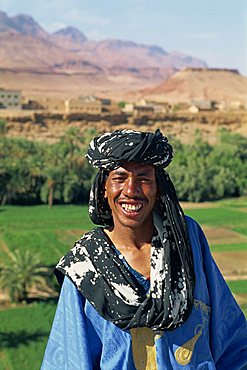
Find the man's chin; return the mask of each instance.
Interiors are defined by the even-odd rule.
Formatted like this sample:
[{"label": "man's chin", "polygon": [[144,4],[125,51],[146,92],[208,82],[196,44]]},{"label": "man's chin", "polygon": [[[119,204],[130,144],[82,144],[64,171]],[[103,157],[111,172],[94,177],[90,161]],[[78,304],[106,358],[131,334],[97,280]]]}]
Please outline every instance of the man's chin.
[{"label": "man's chin", "polygon": [[[124,218],[118,219],[117,224],[122,225],[120,226],[128,228],[133,229],[131,228],[135,229],[138,228],[143,227],[147,224],[146,223],[147,220],[133,218],[125,217]],[[114,222],[114,223],[116,227],[116,222]]]}]

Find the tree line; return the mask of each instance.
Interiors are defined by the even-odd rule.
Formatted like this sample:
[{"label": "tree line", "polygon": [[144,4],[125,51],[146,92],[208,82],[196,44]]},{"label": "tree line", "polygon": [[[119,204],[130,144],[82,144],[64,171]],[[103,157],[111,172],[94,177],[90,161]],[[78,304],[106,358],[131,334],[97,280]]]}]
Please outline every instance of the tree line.
[{"label": "tree line", "polygon": [[196,132],[194,142],[189,145],[185,145],[178,141],[174,140],[173,145],[175,153],[175,158],[171,165],[168,167],[169,173],[174,183],[178,196],[179,200],[197,202],[217,200],[225,198],[242,196],[247,194],[247,138],[237,133],[231,133],[223,128],[218,131],[217,144],[211,145],[202,139],[199,131]]},{"label": "tree line", "polygon": [[[0,124],[0,204],[36,204],[45,203],[51,206],[55,203],[87,203],[91,183],[96,171],[84,158],[89,142],[97,133],[93,130],[86,130],[82,136],[78,128],[72,127],[67,130],[57,143],[51,144],[43,142],[31,141],[19,138],[10,138],[6,136],[6,129],[3,120]],[[218,133],[217,144],[211,145],[202,139],[199,132],[196,133],[193,143],[189,145],[183,144],[175,138],[169,138],[174,148],[174,158],[171,164],[167,169],[174,183],[179,199],[183,201],[205,201],[247,195],[247,138],[221,129]]]},{"label": "tree line", "polygon": [[95,171],[88,163],[84,157],[90,140],[97,133],[93,130],[86,130],[83,137],[78,128],[72,127],[67,130],[57,143],[51,144],[43,142],[32,141],[21,138],[8,138],[5,134],[5,126],[3,121],[0,126],[1,135],[0,140],[0,201],[2,205],[7,204],[24,204],[29,205],[34,204],[47,203],[50,207],[55,203],[81,203],[86,202],[92,178],[94,177]]}]

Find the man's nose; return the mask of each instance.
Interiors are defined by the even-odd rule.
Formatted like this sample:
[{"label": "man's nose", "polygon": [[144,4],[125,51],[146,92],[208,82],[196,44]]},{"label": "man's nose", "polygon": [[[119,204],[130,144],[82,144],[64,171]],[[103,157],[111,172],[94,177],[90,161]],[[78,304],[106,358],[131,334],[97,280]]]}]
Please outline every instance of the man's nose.
[{"label": "man's nose", "polygon": [[140,186],[139,182],[135,179],[131,177],[127,179],[126,179],[123,190],[123,193],[125,196],[132,197],[140,194]]}]

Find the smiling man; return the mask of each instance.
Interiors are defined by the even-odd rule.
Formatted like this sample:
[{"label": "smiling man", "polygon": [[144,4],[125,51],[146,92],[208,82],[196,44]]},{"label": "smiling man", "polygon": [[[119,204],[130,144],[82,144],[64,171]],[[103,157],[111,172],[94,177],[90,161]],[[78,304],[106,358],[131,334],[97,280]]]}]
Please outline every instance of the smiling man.
[{"label": "smiling man", "polygon": [[153,166],[134,163],[124,163],[121,167],[110,172],[105,184],[105,196],[112,212],[113,224],[111,227],[105,229],[105,233],[107,234],[114,245],[133,268],[141,273],[145,277],[149,278],[150,274],[150,257],[151,241],[153,233],[153,221],[152,212],[157,200],[157,186],[155,174],[155,170]]},{"label": "smiling man", "polygon": [[42,365],[42,370],[69,369],[137,370],[203,369],[241,370],[247,367],[247,332],[245,319],[211,256],[204,234],[198,224],[190,218],[185,217],[177,199],[174,187],[164,169],[172,161],[172,147],[158,129],[155,133],[148,133],[125,130],[119,130],[95,138],[90,144],[87,156],[90,163],[99,168],[91,190],[89,205],[89,213],[92,220],[98,227],[85,234],[59,262],[54,272],[62,286],[56,314]]}]

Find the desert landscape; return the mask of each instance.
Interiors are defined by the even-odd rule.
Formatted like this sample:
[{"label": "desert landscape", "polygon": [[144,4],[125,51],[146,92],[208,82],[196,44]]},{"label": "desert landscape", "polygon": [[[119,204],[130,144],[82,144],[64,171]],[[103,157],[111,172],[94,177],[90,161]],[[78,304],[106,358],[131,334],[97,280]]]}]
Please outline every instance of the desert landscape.
[{"label": "desert landscape", "polygon": [[207,68],[206,62],[197,58],[178,52],[168,52],[158,45],[146,45],[118,39],[108,39],[96,42],[88,39],[81,31],[73,27],[67,27],[51,34],[44,29],[31,17],[27,15],[17,15],[10,18],[5,12],[0,12],[0,43],[1,55],[0,78],[0,87],[6,89],[16,89],[22,91],[22,95],[28,98],[54,96],[52,97],[68,98],[92,94],[110,98],[115,101],[123,100],[134,101],[143,98],[166,102],[188,102],[195,99],[206,99],[229,102],[239,100],[246,103],[247,87],[247,78],[241,75],[235,70]]},{"label": "desert landscape", "polygon": [[[146,45],[118,39],[108,39],[100,41],[91,41],[80,31],[73,27],[67,27],[50,34],[28,15],[19,15],[11,17],[0,11],[0,46],[1,50],[0,87],[4,91],[18,91],[21,97],[21,104],[18,110],[9,109],[0,109],[0,118],[6,121],[7,135],[11,137],[21,136],[31,140],[43,140],[54,143],[68,127],[75,126],[82,131],[88,127],[100,132],[120,128],[136,128],[144,130],[160,128],[169,136],[174,136],[185,143],[191,142],[197,130],[201,131],[204,139],[212,143],[217,142],[217,133],[220,127],[247,136],[247,77],[241,75],[237,70],[213,68],[208,68],[204,61],[178,52],[168,52],[156,45]],[[95,97],[99,100],[106,99],[110,100],[110,105],[92,114],[74,109],[66,112],[63,105],[65,101],[85,99],[87,97]],[[134,105],[131,111],[125,108],[130,104]],[[25,106],[31,105],[26,109],[21,109]],[[39,111],[38,106],[44,108]],[[36,103],[36,109],[32,108]]]}]

